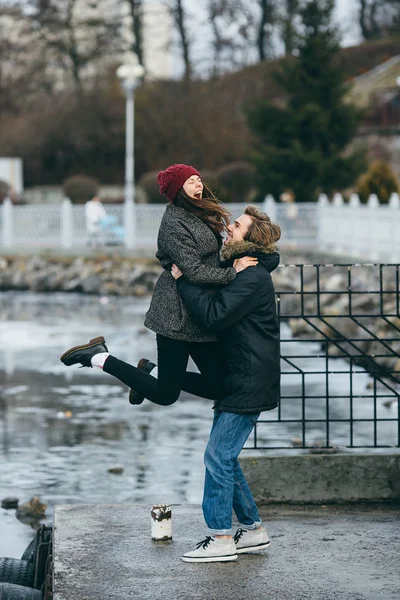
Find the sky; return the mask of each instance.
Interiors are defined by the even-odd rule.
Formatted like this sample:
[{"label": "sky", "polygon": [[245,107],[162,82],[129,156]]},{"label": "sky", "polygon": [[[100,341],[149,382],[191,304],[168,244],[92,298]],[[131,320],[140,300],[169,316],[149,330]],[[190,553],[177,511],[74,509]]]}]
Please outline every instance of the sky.
[{"label": "sky", "polygon": [[354,0],[336,0],[335,19],[342,34],[342,46],[351,46],[356,45],[362,41],[360,28],[358,24],[358,3]]},{"label": "sky", "polygon": [[[199,56],[203,57],[202,64],[197,61],[196,70],[203,70],[207,71],[210,61],[209,51],[206,50],[209,45],[209,38],[207,41],[207,34],[208,28],[201,28],[201,23],[207,21],[207,0],[184,0],[184,5],[187,11],[187,21],[186,21],[189,37],[193,36],[195,41],[194,56],[198,59]],[[359,0],[335,0],[334,19],[340,33],[341,41],[342,46],[351,46],[359,44],[362,40],[360,28],[358,24],[358,12]],[[173,51],[172,68],[174,77],[180,77],[183,72],[183,64],[180,55],[180,50],[176,47]],[[160,2],[160,0],[145,0],[148,2]],[[257,0],[249,0],[249,2],[254,2]]]}]

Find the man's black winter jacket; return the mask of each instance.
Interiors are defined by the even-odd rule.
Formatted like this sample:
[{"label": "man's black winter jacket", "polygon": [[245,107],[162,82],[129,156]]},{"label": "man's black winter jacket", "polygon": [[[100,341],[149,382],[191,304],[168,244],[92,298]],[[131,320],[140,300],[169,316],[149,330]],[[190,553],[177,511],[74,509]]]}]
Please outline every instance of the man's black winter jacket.
[{"label": "man's black winter jacket", "polygon": [[218,410],[235,413],[253,413],[273,409],[278,405],[280,389],[280,360],[279,327],[276,311],[274,286],[270,274],[279,264],[279,256],[278,252],[266,253],[264,248],[245,242],[237,246],[237,253],[231,257],[231,263],[236,257],[247,256],[257,256],[259,265],[242,270],[232,282],[220,289],[215,297],[210,297],[201,287],[189,283],[182,277],[177,280],[178,289],[193,317],[208,331],[216,332],[223,345],[225,368],[224,383],[225,395],[215,406]]}]

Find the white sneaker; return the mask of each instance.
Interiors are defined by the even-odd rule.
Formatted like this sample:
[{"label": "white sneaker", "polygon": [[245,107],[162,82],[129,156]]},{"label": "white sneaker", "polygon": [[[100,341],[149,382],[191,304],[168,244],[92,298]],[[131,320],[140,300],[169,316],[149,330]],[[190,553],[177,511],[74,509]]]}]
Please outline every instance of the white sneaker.
[{"label": "white sneaker", "polygon": [[261,528],[251,530],[247,530],[239,527],[234,537],[234,541],[236,545],[237,554],[255,551],[264,549],[270,546],[270,540],[268,535],[264,527],[259,527]]},{"label": "white sneaker", "polygon": [[235,544],[233,539],[220,539],[216,540],[214,537],[208,536],[206,538],[197,544],[197,549],[185,554],[181,557],[184,562],[221,562],[237,560],[237,553]]}]

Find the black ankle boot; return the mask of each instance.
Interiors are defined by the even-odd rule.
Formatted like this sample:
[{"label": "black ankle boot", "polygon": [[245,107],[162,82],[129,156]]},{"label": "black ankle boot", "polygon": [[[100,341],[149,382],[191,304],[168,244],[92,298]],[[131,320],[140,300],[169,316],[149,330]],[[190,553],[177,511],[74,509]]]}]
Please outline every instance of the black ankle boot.
[{"label": "black ankle boot", "polygon": [[99,353],[108,352],[104,337],[100,336],[90,340],[88,344],[74,347],[66,351],[60,358],[61,362],[67,366],[70,366],[76,364],[80,364],[85,367],[92,367],[91,359],[94,355]]},{"label": "black ankle boot", "polygon": [[[141,358],[137,364],[137,368],[143,370],[147,373],[150,374],[152,370],[156,367],[156,364],[145,358]],[[133,405],[139,405],[143,402],[145,398],[139,393],[130,388],[129,395],[129,402]]]}]

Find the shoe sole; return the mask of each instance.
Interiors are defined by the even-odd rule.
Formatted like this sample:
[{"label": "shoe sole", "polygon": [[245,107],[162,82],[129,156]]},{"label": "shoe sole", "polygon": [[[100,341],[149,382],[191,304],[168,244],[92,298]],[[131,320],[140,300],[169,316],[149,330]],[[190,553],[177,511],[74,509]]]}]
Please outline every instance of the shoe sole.
[{"label": "shoe sole", "polygon": [[268,548],[270,546],[270,542],[266,542],[268,543],[263,543],[256,546],[245,547],[243,548],[237,548],[237,554],[248,553]]},{"label": "shoe sole", "polygon": [[90,340],[89,343],[71,348],[64,353],[60,358],[60,361],[64,363],[66,366],[70,366],[74,364],[67,360],[71,355],[77,351],[88,349],[98,344],[104,344],[105,340],[103,336],[99,336]]},{"label": "shoe sole", "polygon": [[181,560],[185,562],[201,563],[210,562],[223,562],[234,561],[238,558],[237,554],[234,555],[213,557],[199,558],[194,558],[182,556]]},{"label": "shoe sole", "polygon": [[[136,369],[137,368],[143,370],[145,370],[145,368],[147,364],[149,361],[149,359],[142,358],[138,361]],[[135,392],[132,388],[131,388],[129,392],[129,397],[128,395],[129,403],[132,405],[137,405],[137,403],[135,402],[133,402],[133,396]]]}]

